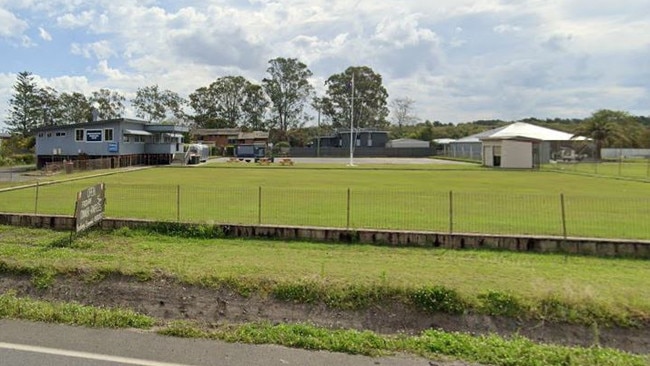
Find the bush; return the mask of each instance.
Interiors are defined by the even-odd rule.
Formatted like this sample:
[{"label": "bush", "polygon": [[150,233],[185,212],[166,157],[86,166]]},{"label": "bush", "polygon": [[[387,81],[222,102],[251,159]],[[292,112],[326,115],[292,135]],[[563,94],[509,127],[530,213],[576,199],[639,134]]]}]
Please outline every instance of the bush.
[{"label": "bush", "polygon": [[466,302],[461,297],[456,290],[450,289],[443,286],[436,286],[432,287],[426,287],[415,291],[411,296],[411,300],[415,305],[423,310],[430,312],[442,312],[452,314],[461,314],[466,310],[467,306]]},{"label": "bush", "polygon": [[524,309],[523,306],[518,298],[511,294],[494,291],[488,291],[487,293],[481,294],[477,297],[481,303],[480,307],[483,313],[490,315],[498,316],[517,317],[524,313]]}]

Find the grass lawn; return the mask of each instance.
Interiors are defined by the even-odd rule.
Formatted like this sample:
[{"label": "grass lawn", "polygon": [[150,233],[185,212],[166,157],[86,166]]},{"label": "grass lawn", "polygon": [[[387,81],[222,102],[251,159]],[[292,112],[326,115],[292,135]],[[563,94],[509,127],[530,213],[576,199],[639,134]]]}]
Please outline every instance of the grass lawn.
[{"label": "grass lawn", "polygon": [[161,272],[175,276],[187,283],[219,284],[224,281],[235,281],[241,286],[255,288],[271,283],[310,283],[329,292],[355,285],[360,288],[376,286],[412,290],[425,286],[441,285],[454,290],[471,301],[489,291],[511,294],[532,304],[551,298],[578,308],[589,308],[588,314],[597,314],[593,309],[602,309],[609,316],[650,320],[650,268],[647,261],[483,251],[456,251],[436,249],[384,247],[253,240],[211,239],[190,239],[126,230],[111,233],[94,231],[79,239],[70,247],[60,247],[61,240],[68,239],[68,233],[0,226],[0,268],[12,267],[39,269],[39,273],[79,273],[79,269],[90,276],[94,273],[115,272],[146,277]]},{"label": "grass lawn", "polygon": [[540,234],[559,235],[563,234],[561,193],[564,197],[567,234],[574,236],[650,239],[650,197],[647,183],[542,171],[499,171],[483,169],[473,165],[407,166],[391,165],[381,166],[369,165],[350,168],[331,165],[299,165],[295,167],[265,167],[243,164],[221,164],[200,167],[182,168],[167,167],[143,170],[38,187],[38,201],[35,188],[0,193],[0,211],[72,214],[76,192],[94,183],[105,182],[107,189],[107,216],[222,223],[307,225],[361,228],[377,228],[509,234]]}]

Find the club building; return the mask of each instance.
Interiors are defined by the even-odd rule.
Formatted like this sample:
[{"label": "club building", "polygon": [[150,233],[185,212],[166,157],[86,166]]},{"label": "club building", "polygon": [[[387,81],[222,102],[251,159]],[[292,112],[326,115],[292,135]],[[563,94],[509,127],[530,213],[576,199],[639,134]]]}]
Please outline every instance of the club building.
[{"label": "club building", "polygon": [[183,133],[188,132],[188,128],[183,126],[154,124],[139,120],[121,118],[77,124],[41,127],[35,131],[37,168],[42,168],[49,162],[68,160],[111,158],[111,166],[115,167],[142,164],[150,165],[171,164],[176,154],[183,154]]}]

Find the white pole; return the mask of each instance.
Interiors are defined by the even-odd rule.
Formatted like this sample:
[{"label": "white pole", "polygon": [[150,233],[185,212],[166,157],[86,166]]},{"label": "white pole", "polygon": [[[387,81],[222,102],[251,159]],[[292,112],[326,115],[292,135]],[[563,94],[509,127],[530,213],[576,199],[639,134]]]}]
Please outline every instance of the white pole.
[{"label": "white pole", "polygon": [[353,145],[355,141],[353,141],[353,132],[354,104],[354,91],[355,87],[354,82],[354,71],[352,75],[351,90],[351,105],[350,126],[350,160],[348,165],[350,166],[354,166],[353,157]]}]

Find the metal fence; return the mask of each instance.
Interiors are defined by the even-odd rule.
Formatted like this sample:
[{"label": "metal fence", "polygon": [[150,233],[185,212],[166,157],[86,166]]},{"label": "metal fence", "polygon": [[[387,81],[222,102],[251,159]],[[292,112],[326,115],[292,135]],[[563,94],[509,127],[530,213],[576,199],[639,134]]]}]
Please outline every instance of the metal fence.
[{"label": "metal fence", "polygon": [[625,159],[619,159],[616,161],[592,161],[570,162],[560,162],[544,165],[544,169],[559,171],[606,176],[627,178],[645,180],[650,180],[650,157],[645,158]]},{"label": "metal fence", "polygon": [[[220,188],[216,182],[214,188],[197,187],[190,185],[136,185],[106,184],[106,216],[111,217],[137,218],[187,222],[306,226],[434,231],[448,233],[467,233],[568,236],[641,239],[650,240],[650,197],[602,197],[556,194],[516,194],[481,192],[455,192],[411,191],[364,189],[331,190],[270,187]],[[73,214],[76,193],[84,188],[84,182],[70,182],[53,185],[38,185],[32,188],[0,193],[0,212],[29,212],[47,214]]]}]

